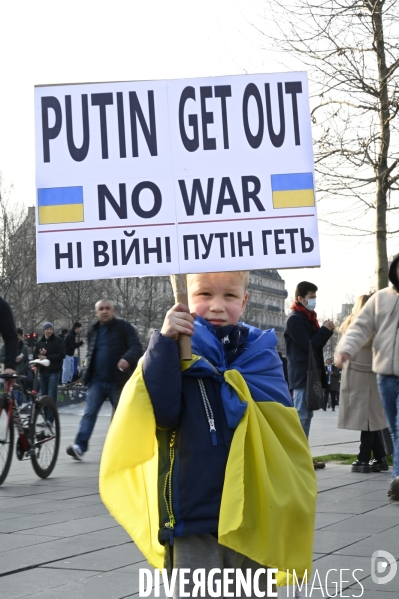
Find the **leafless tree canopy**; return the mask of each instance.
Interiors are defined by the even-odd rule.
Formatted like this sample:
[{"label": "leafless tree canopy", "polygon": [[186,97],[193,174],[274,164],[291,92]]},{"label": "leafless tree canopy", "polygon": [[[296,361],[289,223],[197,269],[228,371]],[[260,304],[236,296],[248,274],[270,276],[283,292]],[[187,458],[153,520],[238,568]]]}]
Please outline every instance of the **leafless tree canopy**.
[{"label": "leafless tree canopy", "polygon": [[128,320],[138,328],[142,340],[145,345],[151,329],[160,327],[166,312],[173,304],[173,295],[169,277],[132,278],[84,281],[73,281],[61,283],[36,284],[36,257],[35,210],[14,204],[10,190],[5,189],[0,176],[0,295],[10,303],[17,326],[21,326],[26,333],[35,332],[40,333],[43,321],[51,321],[54,325],[57,333],[64,327],[70,328],[74,321],[82,322],[85,334],[94,320],[94,305],[99,298],[106,297],[114,301],[117,316]]},{"label": "leafless tree canopy", "polygon": [[[266,0],[269,18],[273,20],[273,27],[266,31],[269,47],[295,55],[309,70],[311,89],[312,117],[314,123],[315,157],[318,190],[322,205],[322,213],[339,232],[354,235],[376,235],[378,283],[379,288],[387,286],[387,236],[398,234],[399,146],[398,124],[399,96],[399,2],[393,0]],[[374,214],[374,228],[358,224],[359,218],[367,214]]]}]

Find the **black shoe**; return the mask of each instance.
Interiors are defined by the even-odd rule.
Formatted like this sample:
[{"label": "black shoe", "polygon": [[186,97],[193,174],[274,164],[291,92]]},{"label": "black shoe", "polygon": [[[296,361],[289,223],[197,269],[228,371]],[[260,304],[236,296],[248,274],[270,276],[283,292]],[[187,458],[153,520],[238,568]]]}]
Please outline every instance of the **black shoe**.
[{"label": "black shoe", "polygon": [[366,473],[370,473],[370,467],[368,462],[361,462],[357,459],[352,465],[351,471],[354,472]]},{"label": "black shoe", "polygon": [[390,471],[389,470],[389,466],[385,458],[383,458],[380,460],[374,459],[370,460],[369,464],[371,473],[372,472]]},{"label": "black shoe", "polygon": [[322,469],[326,468],[325,467],[325,463],[321,461],[317,461],[313,460],[313,465],[315,470]]},{"label": "black shoe", "polygon": [[392,498],[391,499],[399,501],[399,476],[396,476],[392,481],[388,493],[388,497]]}]

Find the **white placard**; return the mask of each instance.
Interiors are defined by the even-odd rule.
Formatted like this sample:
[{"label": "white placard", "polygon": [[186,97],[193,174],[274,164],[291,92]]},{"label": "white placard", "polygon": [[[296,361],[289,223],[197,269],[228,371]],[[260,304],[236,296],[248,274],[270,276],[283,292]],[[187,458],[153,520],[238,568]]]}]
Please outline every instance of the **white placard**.
[{"label": "white placard", "polygon": [[35,87],[38,282],[48,282],[200,272],[320,266],[307,73],[296,72],[176,80],[46,86]]}]

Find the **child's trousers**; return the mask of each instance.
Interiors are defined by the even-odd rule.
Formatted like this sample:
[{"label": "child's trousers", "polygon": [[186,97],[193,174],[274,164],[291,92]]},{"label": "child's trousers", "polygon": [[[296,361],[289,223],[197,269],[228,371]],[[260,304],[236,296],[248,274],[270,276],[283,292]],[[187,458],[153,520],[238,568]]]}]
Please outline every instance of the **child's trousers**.
[{"label": "child's trousers", "polygon": [[[247,569],[251,569],[251,594],[245,595],[245,588],[241,587],[241,597],[251,599],[259,597],[254,592],[254,578],[255,572],[264,567],[243,555],[219,544],[217,538],[213,535],[208,533],[199,535],[191,535],[183,537],[175,537],[174,544],[171,548],[165,546],[165,567],[170,574],[172,568],[179,569],[174,590],[173,599],[180,599],[179,570],[185,568],[191,571],[184,576],[189,582],[184,585],[184,592],[191,596],[211,598],[216,596],[217,584],[221,584],[221,590],[219,596],[223,599],[223,573],[214,575],[213,579],[208,577],[210,570],[217,568],[222,570],[230,568],[235,571],[229,574],[229,580],[233,580],[226,590],[230,597],[236,597],[236,570],[242,570],[243,575],[247,579]],[[265,599],[277,596],[277,590],[274,584],[270,590],[275,594],[267,594],[267,567],[266,572],[259,573],[255,576],[257,587]],[[205,570],[205,584],[201,587],[194,588],[193,571],[199,569]],[[208,591],[208,580],[211,586],[211,596]],[[201,593],[203,587],[206,594]]]}]

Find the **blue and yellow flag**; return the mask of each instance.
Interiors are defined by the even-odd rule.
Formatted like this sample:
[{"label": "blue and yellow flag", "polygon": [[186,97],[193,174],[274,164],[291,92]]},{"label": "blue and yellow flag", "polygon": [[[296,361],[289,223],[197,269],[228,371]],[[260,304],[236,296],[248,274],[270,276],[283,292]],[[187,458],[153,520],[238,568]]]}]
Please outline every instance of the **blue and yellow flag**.
[{"label": "blue and yellow flag", "polygon": [[315,207],[315,201],[313,175],[312,173],[297,173],[295,174],[281,174],[271,175],[273,205],[275,209],[286,208],[311,207]]},{"label": "blue and yellow flag", "polygon": [[83,187],[77,185],[76,187],[38,188],[38,203],[39,225],[49,224],[84,222],[83,192]]},{"label": "blue and yellow flag", "polygon": [[[233,362],[230,368],[223,368],[218,357],[224,351],[215,345],[196,318],[196,332],[193,338],[193,350],[206,349],[206,359],[194,354],[191,363],[182,363],[183,375],[209,376],[213,369],[209,357],[217,362],[217,371],[223,391],[221,401],[233,404],[232,418],[237,414],[236,401],[242,405],[241,416],[234,434],[227,462],[220,512],[218,537],[219,543],[249,557],[261,565],[279,569],[277,580],[279,585],[287,585],[287,570],[295,570],[298,578],[311,573],[315,509],[317,492],[315,474],[307,440],[295,409],[278,389],[284,382],[281,375],[277,376],[275,344],[277,340],[273,331],[258,332],[247,350]],[[100,492],[102,500],[116,520],[126,529],[152,566],[156,568],[164,568],[164,548],[158,541],[159,518],[158,511],[158,452],[155,420],[150,398],[145,385],[141,360],[134,374],[125,386],[105,442],[100,468]],[[252,326],[249,339],[254,333]]]}]

